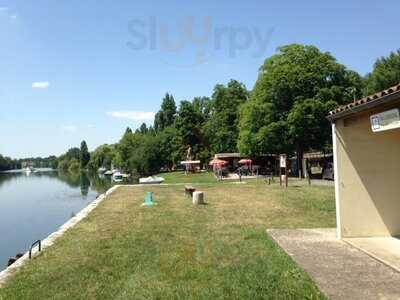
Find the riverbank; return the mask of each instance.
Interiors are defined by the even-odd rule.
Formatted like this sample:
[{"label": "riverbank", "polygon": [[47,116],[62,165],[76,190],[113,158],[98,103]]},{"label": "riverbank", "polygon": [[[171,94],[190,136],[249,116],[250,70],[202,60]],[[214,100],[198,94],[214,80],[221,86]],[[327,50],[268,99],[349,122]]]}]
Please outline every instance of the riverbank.
[{"label": "riverbank", "polygon": [[[333,191],[332,187],[292,187],[286,190],[275,185],[269,187],[259,184],[236,185],[220,184],[201,184],[201,189],[205,192],[207,205],[196,207],[184,195],[182,186],[121,187],[103,202],[88,216],[67,232],[50,247],[21,268],[0,291],[0,299],[43,298],[71,299],[162,298],[184,298],[188,299],[213,298],[319,298],[324,298],[306,273],[299,269],[292,260],[265,235],[265,228],[331,227],[335,225]],[[152,191],[157,205],[148,209],[141,206],[146,191]]]},{"label": "riverbank", "polygon": [[84,208],[77,214],[66,222],[66,223],[59,227],[59,229],[48,236],[48,237],[41,241],[40,246],[36,245],[32,250],[27,252],[15,262],[4,270],[0,272],[0,288],[4,286],[10,277],[30,260],[30,256],[33,258],[38,255],[47,248],[51,246],[68,230],[72,228],[82,220],[87,217],[89,213],[99,205],[105,198],[113,193],[119,186],[114,186],[105,193],[98,196],[97,198]]}]

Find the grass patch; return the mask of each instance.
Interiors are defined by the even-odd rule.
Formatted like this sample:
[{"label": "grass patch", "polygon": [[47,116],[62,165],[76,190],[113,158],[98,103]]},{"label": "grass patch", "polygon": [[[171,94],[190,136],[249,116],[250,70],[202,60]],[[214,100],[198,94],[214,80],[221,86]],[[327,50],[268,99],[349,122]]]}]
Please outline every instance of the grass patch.
[{"label": "grass patch", "polygon": [[[286,190],[277,186],[220,184],[222,185],[198,185],[205,192],[207,205],[195,207],[184,194],[181,186],[122,187],[74,228],[68,232],[55,244],[22,268],[0,292],[0,299],[244,299],[325,299],[310,279],[266,234],[265,228],[330,227],[335,225],[333,187],[291,187]],[[141,207],[145,191],[153,191],[157,205],[149,208]]]},{"label": "grass patch", "polygon": [[215,177],[212,172],[208,172],[190,173],[186,175],[184,172],[180,171],[176,171],[174,172],[163,173],[156,175],[163,177],[166,181],[163,183],[172,184],[194,183],[218,183],[217,179]]}]

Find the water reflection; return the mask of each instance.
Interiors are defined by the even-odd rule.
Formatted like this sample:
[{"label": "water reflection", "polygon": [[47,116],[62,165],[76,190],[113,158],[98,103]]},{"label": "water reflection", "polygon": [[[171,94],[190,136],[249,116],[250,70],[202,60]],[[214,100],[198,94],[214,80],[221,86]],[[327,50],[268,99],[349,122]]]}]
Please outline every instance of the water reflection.
[{"label": "water reflection", "polygon": [[0,234],[2,238],[0,242],[0,270],[5,267],[9,257],[13,257],[17,253],[26,251],[34,240],[43,239],[96,198],[99,194],[103,193],[113,185],[111,177],[100,177],[96,174],[80,173],[71,174],[48,170],[42,170],[33,173],[19,172],[0,173]]}]

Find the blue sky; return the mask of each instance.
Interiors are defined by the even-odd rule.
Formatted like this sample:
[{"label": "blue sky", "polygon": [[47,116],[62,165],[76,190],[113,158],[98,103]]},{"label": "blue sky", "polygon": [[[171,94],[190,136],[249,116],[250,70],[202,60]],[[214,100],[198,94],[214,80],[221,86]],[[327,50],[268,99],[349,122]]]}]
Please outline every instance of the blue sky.
[{"label": "blue sky", "polygon": [[59,155],[85,138],[91,150],[103,143],[117,142],[127,126],[136,128],[144,121],[151,124],[153,114],[158,110],[163,95],[170,91],[177,101],[211,95],[215,83],[227,83],[231,77],[244,82],[249,90],[253,87],[259,67],[265,58],[273,54],[278,46],[291,43],[314,44],[322,50],[331,52],[340,62],[362,74],[369,72],[376,58],[398,48],[400,2],[394,1],[281,1],[160,1],[28,0],[14,1],[0,0],[0,153],[14,157]]}]

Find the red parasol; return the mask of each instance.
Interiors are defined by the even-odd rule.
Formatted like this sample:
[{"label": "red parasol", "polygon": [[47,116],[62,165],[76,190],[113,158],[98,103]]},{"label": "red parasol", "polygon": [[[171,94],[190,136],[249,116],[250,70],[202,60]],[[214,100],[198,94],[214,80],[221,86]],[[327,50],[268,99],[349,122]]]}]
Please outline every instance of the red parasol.
[{"label": "red parasol", "polygon": [[214,159],[210,161],[209,164],[211,166],[223,166],[227,164],[228,164],[228,162],[224,160],[218,159]]},{"label": "red parasol", "polygon": [[251,165],[252,164],[252,160],[250,159],[242,159],[237,163],[242,164]]}]

